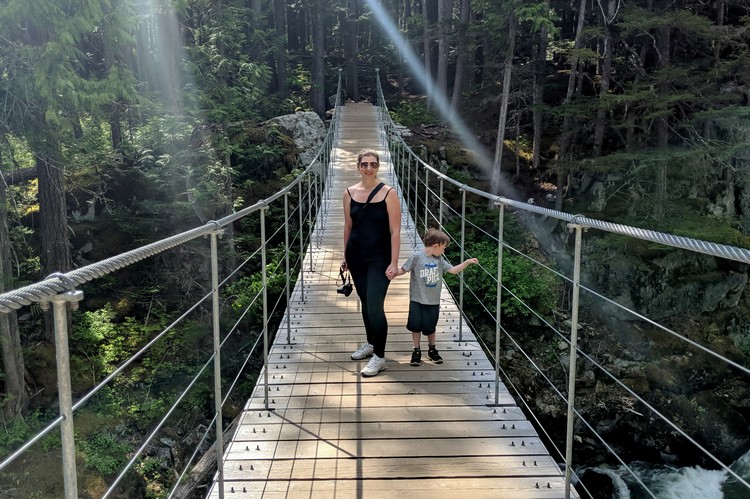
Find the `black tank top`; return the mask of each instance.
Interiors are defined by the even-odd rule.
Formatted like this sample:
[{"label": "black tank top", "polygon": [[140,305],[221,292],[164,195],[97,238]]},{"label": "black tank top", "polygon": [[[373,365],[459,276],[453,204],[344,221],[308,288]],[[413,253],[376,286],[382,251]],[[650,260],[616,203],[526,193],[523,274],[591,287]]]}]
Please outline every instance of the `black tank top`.
[{"label": "black tank top", "polygon": [[[357,260],[365,261],[384,260],[391,261],[391,239],[387,207],[385,199],[378,202],[372,202],[365,208],[365,203],[361,203],[351,199],[350,206],[350,215],[352,219],[352,227],[346,250],[347,263],[356,265]],[[386,193],[386,198],[390,189]]]}]

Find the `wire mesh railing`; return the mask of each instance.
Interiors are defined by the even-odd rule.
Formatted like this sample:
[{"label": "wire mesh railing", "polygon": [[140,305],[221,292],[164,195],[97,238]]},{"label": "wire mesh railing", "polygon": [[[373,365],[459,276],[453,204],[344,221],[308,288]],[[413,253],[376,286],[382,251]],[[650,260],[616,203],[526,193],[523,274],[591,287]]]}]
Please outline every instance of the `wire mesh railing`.
[{"label": "wire mesh railing", "polygon": [[[591,229],[644,242],[657,243],[669,251],[699,254],[707,261],[724,262],[713,266],[718,274],[736,272],[734,262],[750,263],[750,250],[574,215],[488,193],[455,180],[420,157],[401,137],[400,128],[392,121],[382,90],[378,85],[378,102],[393,163],[402,187],[404,208],[414,220],[410,235],[416,243],[421,232],[432,225],[448,233],[455,249],[447,255],[459,261],[478,256],[480,272],[458,274],[458,283],[450,287],[462,312],[459,322],[459,342],[464,323],[470,323],[496,367],[496,388],[502,375],[565,465],[566,495],[576,480],[574,446],[587,439],[609,456],[602,461],[620,463],[637,493],[656,498],[658,494],[631,467],[623,448],[639,445],[636,438],[613,438],[613,431],[602,432],[600,428],[615,425],[596,416],[603,411],[576,400],[576,392],[585,384],[605,385],[620,392],[622,413],[648,421],[672,436],[670,442],[683,441],[685,451],[697,455],[693,460],[724,471],[750,494],[750,484],[717,455],[718,444],[686,427],[684,419],[712,413],[713,408],[690,400],[694,414],[680,417],[658,397],[636,387],[645,385],[621,377],[622,368],[612,361],[611,352],[587,350],[595,343],[587,336],[584,349],[579,343],[579,333],[591,327],[581,322],[579,313],[584,310],[589,318],[603,317],[600,330],[586,336],[613,335],[604,329],[613,316],[630,330],[648,329],[641,340],[626,339],[634,349],[667,339],[678,343],[674,350],[693,358],[708,370],[720,363],[744,383],[750,370],[738,360],[696,339],[686,332],[637,310],[634,305],[603,294],[581,275],[592,275],[591,262],[582,261],[584,255],[590,255],[598,234],[583,236]],[[536,390],[551,393],[561,407],[567,407],[564,432],[554,426],[559,419],[545,416],[519,385],[530,381],[511,377],[507,363],[525,362],[526,366],[518,371],[536,373]],[[555,260],[537,235],[549,235],[551,218],[564,222],[572,238],[561,233],[555,243]],[[566,304],[539,303],[539,293],[566,296]],[[517,282],[527,283],[529,277],[544,284],[535,296]],[[538,331],[531,345],[523,329]],[[631,363],[646,366],[646,356],[642,358]],[[494,206],[498,213],[493,217],[488,205]],[[472,198],[471,213],[466,211]],[[512,232],[505,226],[513,223]]]},{"label": "wire mesh railing", "polygon": [[[223,481],[223,425],[225,404],[242,377],[248,375],[246,367],[262,355],[263,366],[267,363],[272,324],[280,321],[296,280],[305,280],[304,256],[306,247],[315,243],[312,238],[329,182],[329,166],[332,161],[333,147],[339,131],[339,109],[342,97],[340,70],[334,113],[316,156],[306,168],[285,187],[269,197],[218,220],[150,244],[64,274],[55,274],[40,282],[0,294],[0,313],[11,313],[34,303],[53,308],[56,343],[59,414],[36,434],[0,462],[0,471],[5,471],[55,429],[60,427],[64,498],[79,498],[76,453],[82,443],[76,437],[75,415],[95,397],[111,394],[113,384],[155,349],[164,354],[164,344],[187,335],[191,326],[185,325],[189,317],[210,314],[211,349],[202,331],[198,335],[201,348],[192,352],[168,352],[155,367],[151,361],[139,371],[148,379],[156,375],[147,368],[158,369],[161,364],[163,375],[184,378],[185,382],[158,419],[150,426],[148,436],[137,443],[136,448],[122,450],[130,457],[123,468],[109,471],[114,478],[105,488],[101,497],[130,496],[122,485],[137,463],[143,461],[145,452],[152,447],[166,423],[203,377],[212,377],[214,406],[212,422],[202,430],[192,453],[175,472],[178,477],[168,496],[182,497],[178,489],[205,444],[213,437],[219,482]],[[201,238],[209,238],[209,246],[201,252],[210,255],[210,282],[204,286],[210,290],[161,330],[152,335],[135,353],[112,368],[106,376],[74,403],[68,341],[68,309],[75,309],[84,296],[80,287],[96,279],[193,242]],[[220,281],[220,256],[230,252],[221,248],[222,234],[235,222],[249,220],[258,217],[251,225],[259,230],[243,261]],[[196,366],[191,372],[171,372],[163,367],[166,357],[183,356],[194,358]],[[245,345],[244,357],[240,365],[222,365],[222,350],[231,342]],[[243,286],[230,287],[242,274],[260,276],[258,285],[254,285],[251,277],[245,277],[242,300],[227,296]],[[258,330],[250,333],[244,332],[247,315],[254,315]],[[209,321],[200,320],[199,326],[204,332]],[[230,318],[234,321],[228,328],[221,322]],[[51,489],[40,480],[40,491]],[[225,307],[225,302],[233,302],[233,307]],[[209,356],[200,359],[201,351]],[[131,409],[122,406],[123,413]]]}]

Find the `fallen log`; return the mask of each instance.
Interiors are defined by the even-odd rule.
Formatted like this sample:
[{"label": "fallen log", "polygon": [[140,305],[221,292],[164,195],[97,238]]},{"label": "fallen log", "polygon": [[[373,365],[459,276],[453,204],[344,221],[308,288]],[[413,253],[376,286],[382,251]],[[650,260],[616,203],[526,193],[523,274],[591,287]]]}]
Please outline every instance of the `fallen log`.
[{"label": "fallen log", "polygon": [[2,172],[3,181],[7,185],[13,185],[29,181],[34,179],[38,176],[36,167],[28,167],[30,168],[25,168]]},{"label": "fallen log", "polygon": [[[198,497],[202,498],[206,496],[205,491],[194,496],[195,492],[209,480],[211,475],[216,472],[216,450],[215,446],[211,446],[191,470],[175,487],[172,496],[178,498],[185,499],[193,497]],[[231,441],[238,426],[241,414],[234,419],[223,433],[223,441],[225,447]]]}]

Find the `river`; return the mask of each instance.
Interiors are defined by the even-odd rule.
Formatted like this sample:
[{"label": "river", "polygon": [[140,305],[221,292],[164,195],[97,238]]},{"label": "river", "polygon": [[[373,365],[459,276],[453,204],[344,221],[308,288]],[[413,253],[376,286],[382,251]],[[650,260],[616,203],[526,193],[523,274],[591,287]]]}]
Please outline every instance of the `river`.
[{"label": "river", "polygon": [[[629,464],[630,468],[650,490],[651,494],[645,491],[624,467],[594,467],[593,470],[611,477],[615,490],[615,499],[645,499],[654,496],[659,499],[750,499],[750,490],[724,470],[709,470],[698,467],[677,468],[636,462]],[[750,451],[733,463],[731,469],[746,481],[750,482]]]}]

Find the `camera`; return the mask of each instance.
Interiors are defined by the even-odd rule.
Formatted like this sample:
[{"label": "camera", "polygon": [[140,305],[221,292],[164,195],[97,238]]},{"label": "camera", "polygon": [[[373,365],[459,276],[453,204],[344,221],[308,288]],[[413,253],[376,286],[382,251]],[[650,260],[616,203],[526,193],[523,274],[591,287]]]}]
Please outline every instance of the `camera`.
[{"label": "camera", "polygon": [[340,277],[342,281],[342,286],[336,289],[338,294],[342,294],[347,297],[352,293],[353,289],[353,285],[351,284],[351,280],[348,272],[346,272],[344,266],[340,267]]}]

